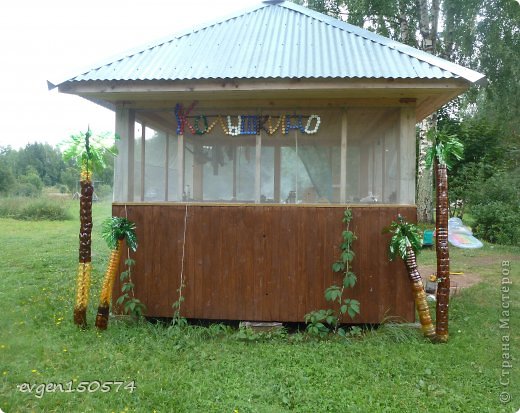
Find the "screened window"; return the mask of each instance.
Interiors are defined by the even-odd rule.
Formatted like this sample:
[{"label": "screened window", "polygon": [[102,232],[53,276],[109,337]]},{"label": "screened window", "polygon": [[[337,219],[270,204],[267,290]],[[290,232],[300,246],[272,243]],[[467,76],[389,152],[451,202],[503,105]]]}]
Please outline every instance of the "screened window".
[{"label": "screened window", "polygon": [[[153,128],[146,127],[143,134],[141,122],[137,124],[132,150],[126,150],[121,153],[133,153],[133,181],[128,179],[128,192],[136,202],[182,202],[320,204],[359,203],[414,204],[414,190],[415,148],[412,124],[403,129],[403,116],[400,108],[368,108],[326,109],[306,110],[259,110],[238,111],[229,109],[211,113],[193,112],[180,121],[171,111],[143,111],[138,114],[145,126],[153,118]],[[127,162],[117,162],[116,176],[128,173]],[[125,201],[125,191],[115,188],[114,201]],[[403,156],[403,146],[408,154]]]}]

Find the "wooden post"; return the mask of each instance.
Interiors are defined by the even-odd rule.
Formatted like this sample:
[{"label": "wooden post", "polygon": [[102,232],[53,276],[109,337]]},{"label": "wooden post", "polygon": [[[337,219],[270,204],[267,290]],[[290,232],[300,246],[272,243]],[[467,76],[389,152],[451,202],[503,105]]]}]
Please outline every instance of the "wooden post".
[{"label": "wooden post", "polygon": [[279,203],[281,202],[281,146],[277,144],[274,148],[274,202]]},{"label": "wooden post", "polygon": [[373,141],[370,146],[370,152],[369,173],[369,188],[370,186],[369,192],[371,192],[375,197],[375,142]]},{"label": "wooden post", "polygon": [[165,201],[168,201],[168,196],[169,176],[169,143],[170,137],[168,133],[166,133],[165,152]]},{"label": "wooden post", "polygon": [[261,155],[262,135],[261,131],[260,134],[256,135],[256,144],[255,161],[256,159],[255,168],[255,203],[260,203],[261,199]]},{"label": "wooden post", "polygon": [[399,145],[399,173],[398,196],[398,203],[403,204],[415,204],[415,169],[416,149],[415,126],[416,121],[415,112],[415,107],[403,107],[400,112]]},{"label": "wooden post", "polygon": [[145,187],[145,150],[146,126],[144,122],[142,123],[141,144],[141,174],[140,178],[141,182],[140,189],[140,199],[142,203],[144,201]]},{"label": "wooden post", "polygon": [[390,132],[385,132],[382,136],[382,151],[381,170],[381,174],[382,190],[381,195],[380,202],[385,203],[387,202],[387,196],[386,198],[387,190],[387,185],[388,175],[386,169],[386,156],[387,134]]},{"label": "wooden post", "polygon": [[341,150],[340,181],[340,203],[344,204],[346,201],[347,177],[347,113],[344,109],[342,114],[341,129]]},{"label": "wooden post", "polygon": [[134,165],[135,111],[131,109],[126,108],[122,105],[116,105],[116,122],[115,129],[116,135],[121,138],[115,142],[119,154],[116,158],[116,164],[114,180],[114,200],[121,202],[129,202],[133,201],[134,195]]},{"label": "wooden post", "polygon": [[177,164],[178,170],[178,198],[180,202],[184,200],[183,194],[184,196],[184,141],[184,137],[181,133],[178,137],[178,144],[177,149],[178,153],[177,160],[178,166]]},{"label": "wooden post", "polygon": [[193,148],[194,148],[193,161],[193,196],[194,200],[199,201],[203,201],[203,164],[197,161],[199,156],[196,154],[200,154],[202,150],[202,144],[198,143],[194,143]]},{"label": "wooden post", "polygon": [[233,200],[237,200],[237,146],[233,144],[233,196]]},{"label": "wooden post", "polygon": [[374,152],[373,158],[374,157],[373,179],[374,183],[373,188],[373,194],[378,200],[378,202],[382,202],[383,190],[383,178],[384,180],[382,165],[383,167],[383,139],[381,138],[382,134],[381,132],[377,132],[379,136],[375,137],[373,153]]},{"label": "wooden post", "polygon": [[360,150],[360,161],[359,184],[359,198],[363,198],[368,195],[369,187],[369,161],[370,157],[369,155],[370,147],[368,144],[361,142],[359,146]]}]

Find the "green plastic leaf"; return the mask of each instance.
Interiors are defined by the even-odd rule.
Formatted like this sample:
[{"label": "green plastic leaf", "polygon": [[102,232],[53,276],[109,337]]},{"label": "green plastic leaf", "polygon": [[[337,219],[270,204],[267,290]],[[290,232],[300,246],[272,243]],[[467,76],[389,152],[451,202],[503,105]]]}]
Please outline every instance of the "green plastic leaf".
[{"label": "green plastic leaf", "polygon": [[128,246],[130,248],[135,252],[137,248],[137,239],[135,231],[136,228],[134,223],[126,218],[122,217],[111,217],[102,222],[102,236],[111,250],[117,249],[119,239],[120,240],[125,239]]},{"label": "green plastic leaf", "polygon": [[448,169],[452,168],[454,161],[462,159],[464,148],[463,144],[459,141],[455,135],[449,133],[444,129],[442,130],[430,130],[428,133],[428,139],[432,142],[432,146],[428,150],[426,158],[426,165],[429,169],[433,166],[435,161],[442,165],[446,165]]},{"label": "green plastic leaf", "polygon": [[407,254],[407,247],[411,247],[417,254],[420,250],[421,246],[421,236],[417,227],[413,224],[406,221],[403,217],[399,215],[397,220],[392,223],[389,228],[389,231],[392,235],[389,246],[389,257],[392,261],[397,255],[405,261]]}]

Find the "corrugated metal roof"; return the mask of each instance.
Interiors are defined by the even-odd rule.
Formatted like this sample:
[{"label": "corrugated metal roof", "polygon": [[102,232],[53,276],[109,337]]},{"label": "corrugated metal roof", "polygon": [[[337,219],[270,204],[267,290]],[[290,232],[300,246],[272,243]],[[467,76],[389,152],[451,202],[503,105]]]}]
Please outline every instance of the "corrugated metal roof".
[{"label": "corrugated metal roof", "polygon": [[132,52],[68,80],[72,82],[81,81],[200,80],[204,79],[245,78],[250,79],[283,78],[391,78],[434,79],[463,78],[472,82],[482,79],[483,75],[429,54],[289,2],[288,1],[264,3],[226,19],[167,39],[136,52]]}]

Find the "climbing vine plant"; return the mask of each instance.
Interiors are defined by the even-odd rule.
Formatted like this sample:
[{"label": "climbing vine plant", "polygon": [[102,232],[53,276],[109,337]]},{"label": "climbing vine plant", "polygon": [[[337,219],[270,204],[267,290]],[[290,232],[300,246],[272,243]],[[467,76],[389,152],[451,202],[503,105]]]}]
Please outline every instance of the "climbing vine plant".
[{"label": "climbing vine plant", "polygon": [[140,301],[135,295],[134,289],[135,285],[132,280],[132,268],[135,264],[135,260],[128,258],[125,260],[126,270],[120,274],[121,288],[122,295],[117,300],[117,304],[122,306],[124,313],[137,319],[143,315],[146,309],[145,304]]},{"label": "climbing vine plant", "polygon": [[330,333],[337,334],[343,337],[347,335],[347,331],[340,326],[346,315],[352,319],[360,312],[360,304],[358,300],[352,299],[344,296],[345,289],[352,288],[356,284],[357,278],[356,274],[352,270],[352,262],[355,256],[352,245],[357,238],[355,234],[350,230],[350,224],[352,220],[352,210],[346,209],[342,220],[345,225],[345,229],[342,233],[342,241],[340,245],[341,253],[340,258],[332,266],[333,271],[344,276],[340,285],[334,284],[328,287],[325,291],[325,299],[332,304],[332,308],[315,311],[309,313],[305,315],[305,321],[307,324],[307,330],[310,334],[323,337]]}]

